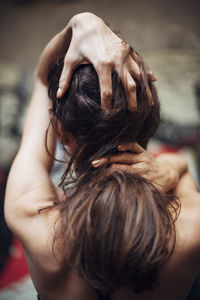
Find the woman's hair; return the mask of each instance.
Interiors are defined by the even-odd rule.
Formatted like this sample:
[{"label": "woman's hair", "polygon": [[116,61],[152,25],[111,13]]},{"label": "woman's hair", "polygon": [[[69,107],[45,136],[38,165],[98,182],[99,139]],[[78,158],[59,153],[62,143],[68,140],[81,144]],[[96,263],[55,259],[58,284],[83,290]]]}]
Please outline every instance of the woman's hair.
[{"label": "woman's hair", "polygon": [[[151,82],[147,80],[143,63],[140,60],[140,66],[144,71],[141,82],[137,82],[137,111],[133,112],[128,109],[126,94],[122,83],[117,73],[112,72],[112,86],[113,92],[111,110],[105,111],[101,106],[100,89],[98,77],[92,65],[81,65],[74,71],[68,90],[61,99],[56,98],[56,93],[63,65],[63,58],[52,66],[48,76],[49,88],[49,96],[52,101],[52,107],[50,111],[54,128],[56,129],[58,120],[61,127],[59,135],[61,141],[66,142],[69,134],[75,139],[76,146],[63,176],[61,184],[65,192],[65,198],[58,201],[57,206],[60,210],[60,215],[56,225],[54,245],[58,240],[64,254],[63,262],[67,270],[75,269],[78,274],[104,295],[108,294],[114,290],[123,287],[131,289],[136,293],[140,293],[147,289],[153,289],[158,283],[158,272],[171,255],[175,242],[175,227],[174,222],[178,204],[171,194],[162,194],[147,180],[139,176],[109,168],[109,162],[105,167],[93,168],[91,162],[103,156],[109,156],[117,152],[117,145],[135,140],[145,149],[150,138],[154,133],[160,121],[159,102],[155,88]],[[149,105],[145,88],[148,83],[154,102],[153,106]]]}]

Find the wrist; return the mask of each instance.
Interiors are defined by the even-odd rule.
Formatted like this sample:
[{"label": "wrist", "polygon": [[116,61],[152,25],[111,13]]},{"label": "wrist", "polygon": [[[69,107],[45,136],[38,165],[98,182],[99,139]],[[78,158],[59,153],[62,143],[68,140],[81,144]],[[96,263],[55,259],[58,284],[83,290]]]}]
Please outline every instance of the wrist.
[{"label": "wrist", "polygon": [[103,20],[94,14],[89,12],[82,12],[84,13],[80,13],[73,16],[70,20],[67,26],[72,27],[70,28],[75,28],[76,26],[81,25],[85,23],[93,22],[94,24],[94,22],[98,23],[103,22]]},{"label": "wrist", "polygon": [[167,171],[166,171],[168,175],[168,184],[170,187],[170,189],[174,189],[177,185],[181,176],[187,171],[188,167],[187,163],[183,157],[179,155],[166,153],[167,154],[162,154],[156,158],[159,160],[165,165]]},{"label": "wrist", "polygon": [[73,34],[74,30],[76,32],[76,36],[80,36],[81,40],[83,35],[86,36],[91,32],[96,32],[100,31],[105,30],[105,26],[107,27],[102,19],[93,14],[88,12],[83,12],[85,13],[76,14],[78,15],[73,16],[67,25],[65,29],[65,30],[69,30],[70,29]]},{"label": "wrist", "polygon": [[164,193],[166,193],[172,190],[176,187],[178,182],[179,176],[176,170],[175,170],[165,161],[161,159],[159,159],[159,176],[156,181],[160,190]]},{"label": "wrist", "polygon": [[[177,186],[179,178],[179,173],[172,167],[168,165],[168,191],[173,189]],[[167,163],[166,166],[167,168]]]}]

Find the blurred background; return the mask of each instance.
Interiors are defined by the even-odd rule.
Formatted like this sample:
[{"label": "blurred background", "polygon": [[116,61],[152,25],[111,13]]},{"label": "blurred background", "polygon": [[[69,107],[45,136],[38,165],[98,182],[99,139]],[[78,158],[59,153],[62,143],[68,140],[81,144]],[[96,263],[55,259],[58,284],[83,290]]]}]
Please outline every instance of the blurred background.
[{"label": "blurred background", "polygon": [[[158,0],[114,0],[62,0],[58,1],[54,0],[0,0],[0,300],[31,300],[36,299],[36,293],[30,279],[20,243],[10,233],[5,223],[3,213],[3,205],[5,188],[7,176],[11,163],[19,145],[22,130],[24,113],[32,90],[32,75],[41,51],[52,36],[65,27],[71,17],[75,14],[85,11],[93,12],[106,21],[115,31],[120,31],[121,37],[141,53],[147,63],[158,79],[156,84],[160,98],[162,111],[162,121],[156,134],[149,146],[149,150],[155,155],[168,151],[181,153],[187,159],[191,171],[199,188],[200,178],[200,4],[199,0],[176,0],[172,1]],[[197,278],[188,299],[200,299],[199,279]],[[53,176],[54,180],[59,180],[58,165],[54,171]]]}]

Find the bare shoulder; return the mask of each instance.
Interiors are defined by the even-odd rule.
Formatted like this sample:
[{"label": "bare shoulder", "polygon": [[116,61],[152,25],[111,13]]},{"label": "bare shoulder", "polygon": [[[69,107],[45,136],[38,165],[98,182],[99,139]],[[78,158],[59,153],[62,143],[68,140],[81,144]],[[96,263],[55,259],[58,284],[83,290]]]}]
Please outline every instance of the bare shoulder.
[{"label": "bare shoulder", "polygon": [[[52,240],[54,236],[56,220],[58,219],[59,212],[55,206],[54,203],[63,192],[51,183],[41,180],[39,184],[35,182],[32,186],[27,186],[27,192],[24,188],[24,193],[20,196],[18,200],[14,202],[13,207],[5,209],[6,220],[9,227],[19,240],[23,246],[29,269],[34,280],[38,278],[42,279],[43,274],[48,274],[49,271],[52,274],[58,271],[59,265],[52,253]],[[12,205],[10,200],[7,205]]]},{"label": "bare shoulder", "polygon": [[181,209],[180,214],[176,222],[177,232],[177,243],[179,243],[180,248],[188,252],[188,257],[191,258],[192,262],[196,263],[200,266],[200,234],[199,236],[200,228],[200,194],[197,190],[195,183],[190,173],[187,172],[182,176],[178,185],[175,191],[175,195],[180,199],[181,205]]},{"label": "bare shoulder", "polygon": [[11,230],[19,239],[23,245],[25,245],[30,242],[30,235],[32,240],[40,245],[40,238],[41,236],[43,241],[47,239],[49,228],[49,224],[52,223],[52,219],[55,214],[51,211],[55,211],[55,209],[45,210],[43,211],[44,208],[53,207],[55,202],[61,197],[62,191],[52,183],[50,177],[42,175],[38,176],[37,180],[27,180],[27,183],[23,185],[23,191],[15,197],[14,197],[12,192],[8,192],[6,196],[5,207],[4,209],[5,211],[6,222]]}]

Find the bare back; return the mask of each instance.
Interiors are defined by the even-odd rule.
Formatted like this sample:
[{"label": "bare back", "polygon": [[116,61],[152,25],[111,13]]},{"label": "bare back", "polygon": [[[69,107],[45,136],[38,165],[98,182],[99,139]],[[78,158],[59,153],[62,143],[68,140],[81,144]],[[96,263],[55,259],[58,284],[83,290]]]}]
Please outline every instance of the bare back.
[{"label": "bare back", "polygon": [[[30,207],[30,202],[34,202],[37,194],[49,198],[49,204],[52,204],[52,200],[55,194],[58,198],[61,194],[56,187],[49,186],[44,182],[41,186],[42,190],[40,192],[40,187],[36,187],[39,193],[33,190],[27,194],[27,198],[23,200],[19,203],[19,210],[15,214],[15,219],[14,224],[8,217],[8,223],[22,243],[25,253],[32,279],[41,299],[45,300],[64,299],[99,299],[96,291],[85,281],[77,276],[75,272],[68,273],[62,266],[52,253],[52,240],[55,230],[54,226],[59,214],[55,208],[45,211],[38,214],[37,210],[39,208],[37,204]],[[110,299],[116,300],[121,299],[164,299],[185,299],[190,289],[194,279],[200,268],[200,262],[199,247],[200,243],[199,238],[200,220],[199,216],[200,206],[200,198],[199,193],[195,191],[190,176],[186,174],[183,177],[176,191],[180,198],[181,202],[181,212],[176,222],[177,238],[175,249],[170,259],[160,273],[159,280],[160,286],[153,292],[147,292],[137,295],[132,292],[125,289],[117,291],[110,295]],[[185,184],[188,185],[189,190],[185,189]]]},{"label": "bare back", "polygon": [[[92,50],[92,55],[88,56],[90,62],[92,56],[95,62],[102,62],[102,70],[111,70],[111,64],[121,68],[128,58],[124,45],[108,28],[93,15],[87,13],[78,15],[70,24],[70,30],[64,29],[59,33],[47,44],[40,57],[34,78],[34,87],[24,126],[23,135],[20,148],[10,170],[7,185],[5,201],[5,215],[8,226],[21,242],[23,247],[32,279],[37,290],[42,300],[58,300],[98,299],[98,294],[87,282],[77,276],[75,272],[68,272],[54,255],[52,251],[52,240],[55,233],[54,225],[60,213],[54,208],[38,213],[44,207],[53,206],[54,201],[63,195],[53,184],[50,177],[56,145],[56,132],[50,126],[47,141],[48,149],[52,156],[48,155],[44,143],[47,129],[50,121],[49,108],[53,108],[49,97],[46,76],[49,70],[49,66],[55,58],[58,58],[66,52],[70,42],[74,43],[77,32],[77,47],[81,41],[82,49]],[[154,292],[146,292],[140,295],[133,294],[132,292],[123,290],[114,292],[110,295],[110,299],[177,299],[185,298],[199,269],[200,259],[199,251],[200,245],[199,231],[200,227],[200,197],[196,190],[195,185],[191,182],[190,175],[182,176],[175,193],[180,198],[182,206],[180,215],[176,223],[177,235],[176,247],[172,256],[161,272],[159,277],[160,285]],[[111,81],[105,76],[101,85],[101,94],[109,96],[112,89]],[[129,87],[134,99],[132,106],[136,104],[136,91],[132,76],[128,79]],[[137,77],[140,71],[138,66],[133,74]],[[93,48],[93,38],[97,46]],[[65,254],[59,251],[60,258]],[[83,26],[86,19],[88,26]],[[105,52],[112,56],[105,57]],[[99,48],[103,51],[93,51]],[[86,57],[81,52],[80,57]],[[102,76],[107,73],[102,71]],[[102,92],[103,85],[106,89]],[[73,27],[73,35],[70,34]],[[97,58],[95,53],[100,54]],[[126,66],[125,71],[129,74]],[[134,60],[130,57],[132,64]],[[77,61],[78,66],[81,61]]]}]

